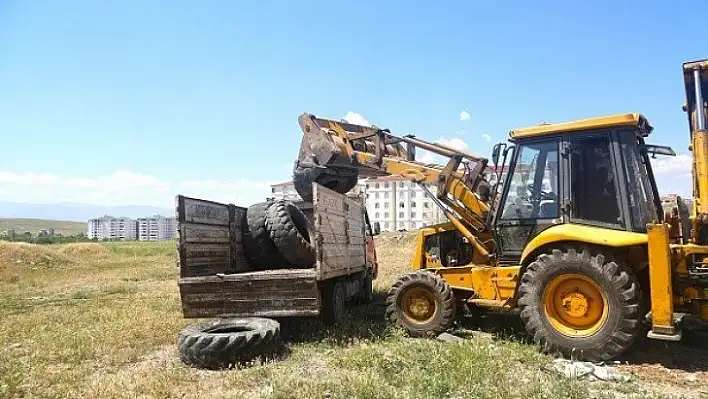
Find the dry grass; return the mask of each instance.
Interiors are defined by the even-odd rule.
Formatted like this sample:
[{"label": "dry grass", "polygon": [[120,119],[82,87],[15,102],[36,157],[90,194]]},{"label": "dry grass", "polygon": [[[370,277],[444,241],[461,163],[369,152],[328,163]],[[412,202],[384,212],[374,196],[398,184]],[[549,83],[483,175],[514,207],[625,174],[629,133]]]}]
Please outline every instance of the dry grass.
[{"label": "dry grass", "polygon": [[[643,381],[623,385],[577,381],[559,377],[547,369],[550,359],[539,354],[535,347],[513,338],[494,340],[471,337],[463,345],[405,338],[383,320],[382,298],[397,275],[406,271],[414,240],[408,236],[383,235],[377,238],[382,271],[376,283],[377,300],[373,305],[353,307],[343,325],[325,330],[316,322],[284,323],[290,355],[284,360],[247,369],[215,372],[187,368],[178,359],[175,342],[180,328],[194,321],[181,318],[174,243],[125,243],[42,246],[14,243],[0,245],[0,397],[143,398],[181,397],[186,398],[417,398],[648,397],[661,397],[655,388],[643,388]],[[696,393],[680,389],[678,385],[668,387],[676,393]],[[456,333],[467,336],[471,333],[461,327]]]}]

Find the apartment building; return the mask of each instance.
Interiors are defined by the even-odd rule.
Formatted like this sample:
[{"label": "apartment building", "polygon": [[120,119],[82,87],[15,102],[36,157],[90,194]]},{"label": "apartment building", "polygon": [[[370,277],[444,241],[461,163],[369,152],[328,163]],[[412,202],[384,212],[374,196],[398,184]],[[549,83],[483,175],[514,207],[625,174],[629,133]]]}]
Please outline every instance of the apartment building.
[{"label": "apartment building", "polygon": [[115,239],[134,240],[137,236],[137,224],[135,219],[124,217],[115,217],[107,215],[101,217],[88,220],[88,229],[87,236],[92,239],[95,238],[100,240],[107,239]]},{"label": "apartment building", "polygon": [[160,215],[155,215],[151,217],[137,218],[138,241],[156,241],[169,240],[175,238],[177,234],[177,222],[175,217],[167,217]]},{"label": "apartment building", "polygon": [[[442,212],[417,184],[397,176],[386,176],[366,180],[367,208],[372,225],[378,221],[381,231],[413,230],[426,226],[443,222],[446,218]],[[436,187],[429,187],[430,191],[435,195]]]},{"label": "apartment building", "polygon": [[[271,185],[271,190],[273,198],[277,200],[282,199],[292,201],[301,201],[302,199],[295,189],[292,181],[288,181],[284,182]],[[361,195],[365,194],[366,190],[366,184],[361,181],[347,194],[352,195]]]}]

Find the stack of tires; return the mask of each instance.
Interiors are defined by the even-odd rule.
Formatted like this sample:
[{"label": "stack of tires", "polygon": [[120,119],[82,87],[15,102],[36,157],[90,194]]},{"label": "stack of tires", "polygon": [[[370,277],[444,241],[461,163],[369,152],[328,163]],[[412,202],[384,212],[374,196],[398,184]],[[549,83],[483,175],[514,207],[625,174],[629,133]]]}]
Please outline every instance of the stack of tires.
[{"label": "stack of tires", "polygon": [[243,245],[245,254],[251,266],[257,270],[288,268],[308,268],[313,266],[315,261],[315,251],[312,242],[314,236],[312,223],[299,208],[289,201],[283,200],[274,200],[254,204],[248,208],[246,214],[246,224],[243,234]]}]

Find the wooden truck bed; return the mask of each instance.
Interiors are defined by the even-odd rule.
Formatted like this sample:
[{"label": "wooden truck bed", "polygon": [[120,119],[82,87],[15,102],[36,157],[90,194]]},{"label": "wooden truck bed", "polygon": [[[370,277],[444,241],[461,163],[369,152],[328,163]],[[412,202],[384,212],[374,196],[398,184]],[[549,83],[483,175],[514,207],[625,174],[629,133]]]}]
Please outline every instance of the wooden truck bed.
[{"label": "wooden truck bed", "polygon": [[321,286],[323,282],[330,279],[356,274],[366,270],[365,210],[363,201],[359,202],[321,186],[314,185],[313,204],[298,204],[313,224],[316,261],[312,268],[252,271],[243,251],[242,236],[245,224],[246,208],[242,207],[178,195],[176,207],[179,240],[178,245],[180,277],[179,286],[184,318],[241,316],[281,317],[296,316],[318,316],[322,306]]}]

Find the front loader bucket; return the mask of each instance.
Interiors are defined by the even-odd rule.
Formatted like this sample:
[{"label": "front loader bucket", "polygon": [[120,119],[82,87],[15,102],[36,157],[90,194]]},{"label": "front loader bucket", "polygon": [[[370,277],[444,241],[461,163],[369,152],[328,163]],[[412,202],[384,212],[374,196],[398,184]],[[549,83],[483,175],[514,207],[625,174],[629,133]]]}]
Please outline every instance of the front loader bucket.
[{"label": "front loader bucket", "polygon": [[[376,149],[381,137],[379,128],[347,123],[318,118],[313,115],[305,113],[298,118],[298,122],[303,133],[299,154],[293,170],[293,180],[296,191],[306,201],[310,201],[312,197],[312,183],[316,183],[343,194],[351,190],[357,183],[360,175],[376,175],[377,168],[373,168],[361,161],[357,154],[368,154],[374,157],[377,153]],[[380,157],[385,155],[406,156],[405,150],[399,144],[384,143],[378,153]]]}]

